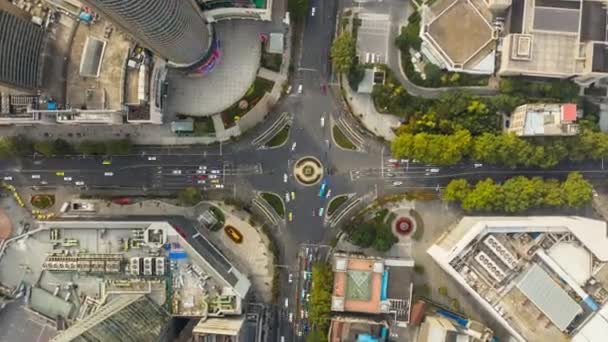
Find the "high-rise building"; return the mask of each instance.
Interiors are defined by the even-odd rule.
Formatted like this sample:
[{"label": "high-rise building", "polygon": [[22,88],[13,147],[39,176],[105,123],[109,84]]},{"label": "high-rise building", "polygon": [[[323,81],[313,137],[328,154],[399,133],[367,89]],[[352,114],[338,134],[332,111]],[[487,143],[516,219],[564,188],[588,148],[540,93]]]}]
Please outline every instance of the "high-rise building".
[{"label": "high-rise building", "polygon": [[210,58],[210,48],[212,47],[213,33],[190,0],[86,0],[94,9],[120,27],[123,31],[128,32],[141,44],[150,49],[177,67],[195,67]]}]

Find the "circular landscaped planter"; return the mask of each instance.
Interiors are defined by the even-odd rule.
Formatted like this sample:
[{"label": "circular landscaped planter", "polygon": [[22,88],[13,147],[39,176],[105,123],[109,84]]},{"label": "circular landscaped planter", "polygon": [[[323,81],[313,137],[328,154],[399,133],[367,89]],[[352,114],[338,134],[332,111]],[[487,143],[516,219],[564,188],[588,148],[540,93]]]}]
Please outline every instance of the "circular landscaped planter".
[{"label": "circular landscaped planter", "polygon": [[414,230],[415,226],[414,222],[411,218],[407,217],[400,217],[395,220],[394,227],[396,232],[401,235],[406,236],[410,235]]},{"label": "circular landscaped planter", "polygon": [[316,158],[311,156],[307,156],[300,159],[295,163],[293,171],[295,177],[298,182],[303,185],[307,186],[311,186],[317,184],[322,179],[323,173],[323,167],[321,162]]}]

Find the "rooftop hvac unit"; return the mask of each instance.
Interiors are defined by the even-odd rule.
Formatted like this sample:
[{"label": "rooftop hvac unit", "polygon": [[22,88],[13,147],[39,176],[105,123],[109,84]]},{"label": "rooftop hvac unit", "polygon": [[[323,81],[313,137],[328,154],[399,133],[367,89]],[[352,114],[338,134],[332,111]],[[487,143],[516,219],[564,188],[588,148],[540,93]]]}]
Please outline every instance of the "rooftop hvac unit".
[{"label": "rooftop hvac unit", "polygon": [[484,244],[510,269],[514,269],[517,265],[517,258],[497,239],[491,235],[484,240]]},{"label": "rooftop hvac unit", "polygon": [[481,251],[475,256],[475,259],[489,275],[493,278],[498,282],[502,281],[506,276],[504,272],[485,252]]},{"label": "rooftop hvac unit", "polygon": [[140,258],[138,257],[134,257],[130,259],[130,274],[133,275],[139,275],[141,271],[140,270]]}]

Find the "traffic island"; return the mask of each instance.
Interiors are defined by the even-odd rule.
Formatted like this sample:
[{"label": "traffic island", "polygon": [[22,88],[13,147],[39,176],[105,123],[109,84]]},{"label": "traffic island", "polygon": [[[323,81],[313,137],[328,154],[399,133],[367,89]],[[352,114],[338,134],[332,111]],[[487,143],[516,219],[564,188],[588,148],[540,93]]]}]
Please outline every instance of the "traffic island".
[{"label": "traffic island", "polygon": [[342,149],[347,150],[355,151],[357,148],[355,144],[349,139],[337,125],[334,125],[332,129],[332,136],[334,141],[336,145]]},{"label": "traffic island", "polygon": [[259,194],[273,209],[279,217],[283,218],[285,214],[285,207],[282,200],[277,194],[265,192],[263,192]]},{"label": "traffic island", "polygon": [[311,156],[307,156],[300,159],[295,163],[293,171],[295,177],[297,181],[301,184],[305,186],[312,186],[318,183],[321,179],[323,175],[323,167],[321,162],[316,158]]},{"label": "traffic island", "polygon": [[290,127],[289,125],[285,125],[282,129],[275,134],[264,146],[267,148],[277,148],[282,146],[286,143],[289,136],[289,131]]},{"label": "traffic island", "polygon": [[35,208],[40,209],[42,210],[47,209],[54,205],[55,199],[54,195],[44,194],[40,195],[34,195],[31,197],[30,202]]},{"label": "traffic island", "polygon": [[336,196],[329,201],[327,212],[327,216],[330,217],[334,214],[336,210],[342,206],[348,199],[348,195],[338,195],[340,196]]}]

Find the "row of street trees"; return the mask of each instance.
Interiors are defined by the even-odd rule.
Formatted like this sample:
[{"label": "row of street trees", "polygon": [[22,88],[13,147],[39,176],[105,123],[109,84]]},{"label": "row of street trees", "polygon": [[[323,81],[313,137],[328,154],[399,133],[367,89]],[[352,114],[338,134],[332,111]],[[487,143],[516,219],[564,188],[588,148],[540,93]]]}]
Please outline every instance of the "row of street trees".
[{"label": "row of street trees", "polygon": [[590,130],[583,130],[578,136],[561,138],[555,137],[543,139],[527,139],[521,138],[512,133],[484,133],[478,136],[472,136],[469,131],[461,130],[450,135],[421,133],[417,134],[405,133],[398,135],[391,143],[392,154],[397,158],[412,158],[422,162],[440,165],[453,165],[467,158],[483,163],[505,166],[514,168],[518,166],[547,168],[552,167],[565,160],[578,161],[589,159],[597,160],[608,157],[608,135],[603,133]]},{"label": "row of street trees", "polygon": [[573,172],[568,175],[567,179],[563,182],[553,179],[544,180],[540,177],[529,178],[520,176],[509,179],[501,184],[497,184],[491,179],[480,181],[473,186],[466,179],[455,179],[450,182],[443,193],[443,199],[448,202],[459,202],[464,210],[471,211],[520,213],[532,208],[547,207],[567,207],[578,208],[587,204],[593,199],[593,188],[579,173]]},{"label": "row of street trees", "polygon": [[312,285],[310,293],[309,310],[308,314],[311,325],[311,331],[306,341],[327,341],[327,334],[329,327],[331,316],[331,302],[333,286],[333,273],[330,265],[325,263],[318,263],[313,265],[312,270]]},{"label": "row of street trees", "polygon": [[133,146],[131,141],[127,139],[116,139],[105,141],[97,141],[85,140],[77,144],[72,144],[65,140],[58,138],[59,139],[33,141],[23,136],[16,136],[14,137],[4,137],[0,138],[0,158],[6,158],[20,156],[30,155],[35,152],[47,157],[55,155],[81,154],[94,155],[110,155],[127,154],[131,152]]}]

